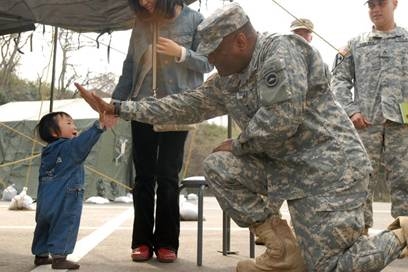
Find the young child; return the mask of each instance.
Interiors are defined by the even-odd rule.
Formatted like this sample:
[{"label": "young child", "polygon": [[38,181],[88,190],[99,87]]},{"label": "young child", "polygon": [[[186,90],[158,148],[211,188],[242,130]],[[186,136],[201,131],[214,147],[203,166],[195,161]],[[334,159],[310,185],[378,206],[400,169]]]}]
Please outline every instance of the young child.
[{"label": "young child", "polygon": [[67,255],[72,253],[77,239],[83,203],[84,187],[84,162],[92,148],[96,143],[106,128],[111,128],[115,123],[116,119],[111,116],[100,114],[100,118],[91,127],[79,134],[74,122],[70,115],[64,112],[52,112],[42,117],[36,128],[41,139],[49,144],[42,149],[37,198],[36,219],[36,226],[32,246],[32,252],[35,256],[34,265],[52,264],[52,269],[78,269],[81,265],[66,259]]}]

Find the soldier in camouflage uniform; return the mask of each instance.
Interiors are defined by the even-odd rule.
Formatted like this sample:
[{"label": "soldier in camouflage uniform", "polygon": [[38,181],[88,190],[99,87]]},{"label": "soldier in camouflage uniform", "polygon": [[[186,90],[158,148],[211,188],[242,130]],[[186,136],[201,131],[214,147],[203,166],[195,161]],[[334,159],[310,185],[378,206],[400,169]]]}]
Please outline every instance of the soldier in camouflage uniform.
[{"label": "soldier in camouflage uniform", "polygon": [[295,34],[299,35],[305,39],[310,44],[313,38],[313,33],[314,25],[312,21],[308,19],[304,18],[299,18],[291,22],[290,27],[290,31],[294,33]]},{"label": "soldier in camouflage uniform", "polygon": [[[218,72],[197,89],[159,99],[150,98],[143,101],[126,101],[112,106],[77,84],[81,94],[94,109],[117,115],[125,119],[134,119],[150,123],[193,123],[229,113],[242,130],[237,139],[228,139],[215,148],[204,162],[205,175],[222,209],[241,227],[247,227],[265,241],[266,251],[254,261],[246,260],[238,263],[236,271],[378,271],[398,257],[407,244],[408,220],[405,216],[392,224],[393,231],[387,230],[371,238],[362,235],[364,224],[362,208],[367,195],[368,177],[371,166],[365,150],[352,123],[342,108],[335,102],[324,72],[324,66],[321,56],[302,38],[296,35],[274,35],[256,33],[242,7],[235,3],[230,3],[207,18],[197,27],[202,38],[198,51],[208,56],[209,62],[215,65]],[[285,220],[275,216],[283,200],[287,201],[298,244]],[[275,204],[273,209],[269,206],[268,200]]]},{"label": "soldier in camouflage uniform", "polygon": [[[394,21],[394,11],[397,6],[398,0],[371,0],[367,2],[370,19],[374,25],[371,31],[360,35],[350,40],[343,54],[344,58],[340,64],[336,66],[333,72],[332,85],[333,91],[337,100],[343,107],[357,129],[371,160],[374,170],[370,177],[369,189],[370,193],[366,203],[365,212],[365,221],[366,233],[373,223],[372,206],[372,191],[374,187],[382,177],[386,178],[386,184],[390,187],[392,205],[391,213],[394,218],[408,215],[408,127],[403,122],[399,103],[408,102],[408,31],[396,25]],[[380,175],[381,165],[385,170],[385,175]],[[354,88],[354,97],[351,89]]]}]

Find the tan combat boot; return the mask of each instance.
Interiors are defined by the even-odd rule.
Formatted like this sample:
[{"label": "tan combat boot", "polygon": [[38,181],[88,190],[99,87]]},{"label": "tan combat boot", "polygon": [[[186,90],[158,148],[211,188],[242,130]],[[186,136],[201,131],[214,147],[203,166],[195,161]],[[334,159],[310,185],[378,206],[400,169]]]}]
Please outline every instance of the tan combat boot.
[{"label": "tan combat boot", "polygon": [[292,231],[285,220],[275,217],[267,220],[263,223],[250,227],[251,232],[262,239],[265,242],[266,250],[263,254],[257,257],[254,262],[251,260],[247,260],[239,262],[236,269],[237,272],[275,272],[280,271],[303,272],[307,270],[297,242]]},{"label": "tan combat boot", "polygon": [[399,258],[403,258],[408,256],[408,247],[407,249],[408,243],[408,216],[400,216],[395,219],[395,221],[388,226],[388,230],[391,230],[399,240],[401,244],[401,245],[405,246],[400,255]]}]

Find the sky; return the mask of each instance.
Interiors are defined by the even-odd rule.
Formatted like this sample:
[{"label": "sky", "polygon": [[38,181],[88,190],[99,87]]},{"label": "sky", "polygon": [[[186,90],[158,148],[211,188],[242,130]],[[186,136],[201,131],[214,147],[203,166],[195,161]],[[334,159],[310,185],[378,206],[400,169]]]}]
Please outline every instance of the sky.
[{"label": "sky", "polygon": [[[244,8],[254,26],[259,32],[282,33],[288,33],[290,23],[294,20],[294,16],[299,18],[304,17],[313,21],[315,28],[315,34],[311,44],[320,51],[325,62],[331,67],[337,50],[345,45],[349,39],[363,32],[369,31],[372,25],[368,16],[368,7],[364,4],[367,0],[344,0],[340,1],[328,0],[235,0]],[[111,34],[111,50],[108,62],[106,46],[101,45],[98,49],[94,47],[78,50],[71,59],[79,68],[79,72],[84,74],[88,71],[95,73],[113,73],[120,76],[123,62],[126,54],[131,31],[118,31]],[[24,79],[35,80],[45,70],[50,79],[51,68],[46,68],[50,62],[50,55],[51,49],[44,45],[41,40],[42,34],[36,34],[37,41],[34,41],[32,50],[27,46],[21,49],[25,52],[22,58],[22,64],[19,68],[19,73]],[[408,0],[400,0],[395,15],[397,25],[408,28]],[[227,3],[220,0],[202,0],[200,12],[206,17],[217,8]],[[105,43],[109,43],[109,35],[104,35],[100,40]],[[86,33],[83,37],[97,37],[92,33]],[[198,10],[198,1],[190,6]]]}]

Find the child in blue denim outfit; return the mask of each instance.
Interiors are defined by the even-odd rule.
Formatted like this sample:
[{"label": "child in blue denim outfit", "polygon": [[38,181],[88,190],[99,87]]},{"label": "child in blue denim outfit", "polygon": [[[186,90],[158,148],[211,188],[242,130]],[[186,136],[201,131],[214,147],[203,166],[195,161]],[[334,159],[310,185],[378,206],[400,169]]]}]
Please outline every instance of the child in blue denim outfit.
[{"label": "child in blue denim outfit", "polygon": [[72,253],[77,239],[83,203],[84,189],[84,162],[91,150],[105,130],[113,126],[115,122],[115,118],[101,114],[99,119],[91,127],[79,134],[74,122],[70,115],[64,112],[52,112],[42,117],[37,127],[39,137],[49,144],[43,148],[41,156],[41,163],[39,171],[39,182],[37,195],[36,224],[32,246],[32,252],[35,256],[34,265],[52,264],[52,269],[78,269],[81,265],[66,259],[67,255]]}]

